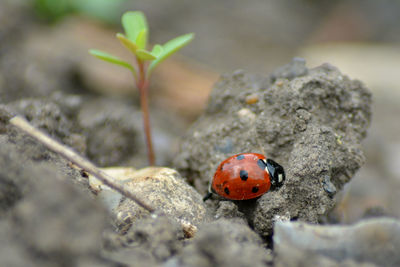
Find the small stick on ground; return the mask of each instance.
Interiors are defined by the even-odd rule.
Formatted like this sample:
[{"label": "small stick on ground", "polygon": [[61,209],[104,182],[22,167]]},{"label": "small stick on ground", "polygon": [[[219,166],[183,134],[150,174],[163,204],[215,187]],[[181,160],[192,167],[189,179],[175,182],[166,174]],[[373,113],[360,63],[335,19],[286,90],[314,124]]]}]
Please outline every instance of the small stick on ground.
[{"label": "small stick on ground", "polygon": [[51,150],[59,154],[84,170],[90,173],[107,186],[111,188],[119,193],[135,202],[140,206],[151,213],[152,213],[156,210],[136,197],[136,196],[126,189],[118,182],[112,177],[98,168],[92,163],[88,160],[78,154],[68,147],[63,145],[51,138],[47,135],[39,130],[35,128],[27,121],[23,118],[19,116],[14,116],[9,122],[30,136],[34,138],[46,146]]}]

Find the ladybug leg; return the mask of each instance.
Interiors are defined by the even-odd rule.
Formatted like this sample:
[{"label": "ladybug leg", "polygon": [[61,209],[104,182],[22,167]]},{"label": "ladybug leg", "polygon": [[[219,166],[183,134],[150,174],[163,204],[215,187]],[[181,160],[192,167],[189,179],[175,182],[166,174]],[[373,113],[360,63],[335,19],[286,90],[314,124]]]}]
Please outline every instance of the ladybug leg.
[{"label": "ladybug leg", "polygon": [[204,202],[212,197],[213,193],[214,193],[212,187],[211,182],[212,184],[212,180],[209,184],[208,188],[208,192],[203,198],[203,202]]},{"label": "ladybug leg", "polygon": [[203,198],[203,202],[204,202],[212,197],[213,193],[212,192],[208,192]]}]

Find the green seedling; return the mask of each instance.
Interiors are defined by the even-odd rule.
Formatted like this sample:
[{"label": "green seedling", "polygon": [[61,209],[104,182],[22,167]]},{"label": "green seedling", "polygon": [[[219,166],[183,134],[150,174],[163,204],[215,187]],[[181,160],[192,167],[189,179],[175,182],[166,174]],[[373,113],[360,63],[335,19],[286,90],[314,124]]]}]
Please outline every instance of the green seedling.
[{"label": "green seedling", "polygon": [[126,68],[130,70],[134,76],[135,82],[140,94],[140,98],[148,155],[149,164],[154,166],[155,160],[151,136],[151,131],[148,106],[148,88],[151,76],[155,68],[162,62],[170,56],[189,43],[194,37],[193,33],[186,34],[175,38],[167,42],[163,45],[157,44],[153,46],[151,51],[147,49],[148,37],[149,31],[147,21],[145,15],[139,11],[130,11],[123,14],[122,19],[122,25],[126,34],[117,33],[116,36],[125,48],[127,48],[134,56],[136,60],[135,64],[130,63],[117,57],[102,51],[96,50],[89,50],[90,54],[100,59]]}]

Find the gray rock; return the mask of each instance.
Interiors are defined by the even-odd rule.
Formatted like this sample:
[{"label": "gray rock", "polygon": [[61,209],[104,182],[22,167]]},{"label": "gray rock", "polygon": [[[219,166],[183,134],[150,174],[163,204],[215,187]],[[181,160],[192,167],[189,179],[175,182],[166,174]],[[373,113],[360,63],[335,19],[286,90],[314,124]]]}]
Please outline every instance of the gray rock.
[{"label": "gray rock", "polygon": [[297,77],[306,75],[308,72],[308,70],[305,65],[306,61],[302,58],[293,58],[292,62],[279,68],[274,72],[271,75],[271,81],[274,82],[278,79],[281,78],[292,79]]},{"label": "gray rock", "polygon": [[[156,167],[149,167],[137,171],[130,177],[129,181],[124,181],[124,186],[149,205],[153,207],[181,223],[186,222],[196,226],[202,222],[208,220],[209,216],[207,212],[201,196],[196,190],[185,182],[178,172],[170,168]],[[116,219],[120,229],[130,226],[134,222],[141,218],[148,216],[148,212],[129,199],[123,198],[115,211]]]},{"label": "gray rock", "polygon": [[362,262],[364,263],[354,261],[349,259],[344,260],[339,262],[325,256],[317,254],[305,253],[301,250],[295,248],[287,247],[284,254],[280,254],[275,257],[273,266],[280,267],[292,267],[313,266],[336,267],[377,267],[377,265],[370,263]]},{"label": "gray rock", "polygon": [[352,225],[345,226],[341,225],[323,226],[297,222],[276,222],[274,229],[274,250],[277,254],[276,262],[285,261],[290,257],[294,261],[305,261],[314,257],[322,256],[336,262],[352,261],[356,263],[366,263],[375,264],[378,266],[400,266],[400,257],[399,253],[400,245],[400,221],[392,218],[378,218],[374,219],[364,220]]},{"label": "gray rock", "polygon": [[246,266],[265,266],[268,262],[272,261],[272,256],[270,252],[262,246],[263,243],[259,236],[254,232],[244,223],[234,222],[230,220],[222,219],[204,225],[199,230],[194,239],[176,256],[167,261],[163,266],[185,266],[190,267],[225,266],[233,267]]},{"label": "gray rock", "polygon": [[[258,77],[241,72],[237,72],[232,75],[223,76],[212,91],[209,104],[203,116],[196,121],[181,144],[180,151],[174,162],[175,166],[200,192],[205,193],[216,168],[221,161],[235,153],[254,152],[265,154],[283,166],[286,173],[286,182],[282,188],[268,193],[256,200],[238,204],[239,210],[245,214],[249,222],[260,235],[265,236],[271,235],[273,222],[277,219],[297,219],[316,223],[319,219],[330,211],[335,202],[333,197],[351,178],[364,162],[360,142],[365,137],[371,114],[371,94],[359,81],[351,80],[329,64],[312,69],[306,69],[303,61],[297,59],[292,63],[277,71],[270,78]],[[247,97],[251,94],[251,102]]]}]

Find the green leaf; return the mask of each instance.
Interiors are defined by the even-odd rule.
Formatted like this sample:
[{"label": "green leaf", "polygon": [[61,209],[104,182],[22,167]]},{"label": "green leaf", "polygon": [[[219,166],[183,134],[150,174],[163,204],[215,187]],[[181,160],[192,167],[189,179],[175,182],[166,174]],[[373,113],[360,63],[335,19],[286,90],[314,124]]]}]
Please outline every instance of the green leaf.
[{"label": "green leaf", "polygon": [[[142,12],[138,11],[129,11],[125,13],[124,13],[122,17],[122,23],[123,27],[128,39],[135,43],[136,43],[139,34],[144,30],[148,32],[148,28],[147,21],[145,16]],[[146,39],[143,43],[147,43],[147,33],[145,37]]]},{"label": "green leaf", "polygon": [[147,30],[143,29],[137,36],[137,37],[135,42],[137,46],[141,49],[146,49],[147,43],[148,33],[147,35]]},{"label": "green leaf", "polygon": [[148,69],[148,76],[149,76],[155,67],[180,49],[188,44],[192,41],[194,37],[194,33],[190,33],[175,38],[169,41],[163,45],[163,50],[156,60],[153,61],[150,65]]},{"label": "green leaf", "polygon": [[136,50],[138,49],[138,46],[127,38],[124,34],[118,33],[117,32],[116,36],[123,45],[134,54],[136,54]]},{"label": "green leaf", "polygon": [[114,64],[119,65],[128,69],[131,70],[134,76],[137,77],[136,70],[128,63],[124,61],[117,57],[105,52],[98,50],[90,49],[89,52],[92,55],[100,59]]},{"label": "green leaf", "polygon": [[141,60],[152,60],[156,59],[156,56],[154,55],[150,52],[143,49],[138,49],[136,52],[136,56]]},{"label": "green leaf", "polygon": [[158,44],[154,45],[154,46],[151,53],[155,56],[157,57],[160,56],[163,51],[164,50],[162,46]]}]

